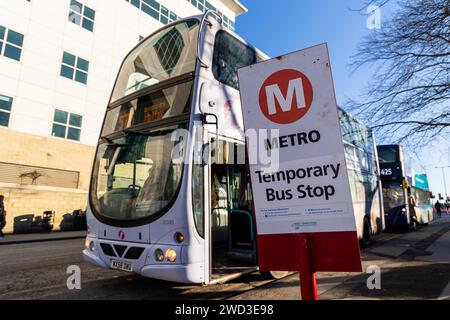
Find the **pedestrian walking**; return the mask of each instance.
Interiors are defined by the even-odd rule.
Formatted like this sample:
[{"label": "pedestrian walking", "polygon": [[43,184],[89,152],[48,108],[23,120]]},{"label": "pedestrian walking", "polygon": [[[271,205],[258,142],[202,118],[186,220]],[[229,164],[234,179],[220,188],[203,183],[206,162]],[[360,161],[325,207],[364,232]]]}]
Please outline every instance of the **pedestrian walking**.
[{"label": "pedestrian walking", "polygon": [[418,221],[417,216],[416,205],[417,207],[416,201],[414,196],[410,194],[408,198],[408,203],[410,216],[411,226],[415,229],[417,225]]},{"label": "pedestrian walking", "polygon": [[442,209],[443,207],[441,203],[440,204],[439,200],[437,200],[435,206],[436,212],[439,218],[440,216],[441,218],[442,213]]},{"label": "pedestrian walking", "polygon": [[5,227],[6,223],[6,213],[4,205],[4,196],[2,195],[0,195],[0,240],[3,239],[4,234],[3,233],[3,228]]}]

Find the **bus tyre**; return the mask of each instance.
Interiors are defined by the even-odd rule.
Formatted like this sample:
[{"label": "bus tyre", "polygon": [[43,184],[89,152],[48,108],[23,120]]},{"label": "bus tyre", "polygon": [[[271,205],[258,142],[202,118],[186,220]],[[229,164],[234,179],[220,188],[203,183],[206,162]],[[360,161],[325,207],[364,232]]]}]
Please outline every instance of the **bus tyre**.
[{"label": "bus tyre", "polygon": [[271,279],[280,279],[285,277],[291,272],[287,271],[262,271],[261,274],[264,278]]},{"label": "bus tyre", "polygon": [[371,229],[369,220],[366,218],[364,219],[363,232],[362,239],[360,240],[360,244],[362,248],[367,248],[370,246],[371,242]]},{"label": "bus tyre", "polygon": [[417,230],[417,221],[415,219],[411,219],[410,223],[409,228],[410,231],[414,231]]}]

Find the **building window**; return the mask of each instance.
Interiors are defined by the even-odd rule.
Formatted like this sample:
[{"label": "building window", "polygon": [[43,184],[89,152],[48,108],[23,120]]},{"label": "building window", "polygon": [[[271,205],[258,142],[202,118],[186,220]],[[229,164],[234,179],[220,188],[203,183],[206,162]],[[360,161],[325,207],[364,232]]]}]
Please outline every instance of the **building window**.
[{"label": "building window", "polygon": [[81,129],[83,116],[79,115],[56,109],[54,115],[52,131],[52,136],[71,140],[80,141]]},{"label": "building window", "polygon": [[154,0],[125,0],[148,15],[159,21],[164,24],[172,23],[180,18],[173,12],[158,2]]},{"label": "building window", "polygon": [[227,28],[234,32],[235,28],[235,24],[231,19],[226,16],[219,10],[208,1],[204,0],[186,0],[189,2],[195,7],[199,10],[204,13],[209,10],[216,12],[222,19],[222,24]]},{"label": "building window", "polygon": [[9,125],[10,117],[12,106],[13,98],[6,96],[0,95],[0,126],[8,127]]},{"label": "building window", "polygon": [[63,54],[63,58],[62,62],[60,75],[69,79],[74,80],[81,83],[86,84],[88,79],[89,61],[75,56],[69,53],[65,52]]},{"label": "building window", "polygon": [[0,25],[0,55],[19,61],[20,61],[23,43],[24,35],[10,29],[8,29]]},{"label": "building window", "polygon": [[75,0],[71,0],[71,3],[69,13],[69,18],[68,16],[69,21],[82,27],[92,32],[94,28],[95,14],[94,10],[86,6]]}]

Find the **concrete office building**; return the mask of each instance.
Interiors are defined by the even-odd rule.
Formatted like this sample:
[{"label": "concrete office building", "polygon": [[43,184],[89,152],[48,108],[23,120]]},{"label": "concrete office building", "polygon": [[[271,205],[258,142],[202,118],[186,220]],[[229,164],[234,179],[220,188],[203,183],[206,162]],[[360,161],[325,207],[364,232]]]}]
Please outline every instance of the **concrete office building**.
[{"label": "concrete office building", "polygon": [[17,0],[0,0],[0,194],[4,194],[7,214],[7,225],[4,231],[9,232],[13,230],[14,218],[30,214],[39,215],[46,210],[56,210],[56,230],[64,214],[86,207],[92,161],[105,110],[116,75],[124,56],[143,38],[162,26],[183,17],[199,14],[211,8],[223,16],[224,25],[234,31],[236,17],[247,11],[237,0]]}]

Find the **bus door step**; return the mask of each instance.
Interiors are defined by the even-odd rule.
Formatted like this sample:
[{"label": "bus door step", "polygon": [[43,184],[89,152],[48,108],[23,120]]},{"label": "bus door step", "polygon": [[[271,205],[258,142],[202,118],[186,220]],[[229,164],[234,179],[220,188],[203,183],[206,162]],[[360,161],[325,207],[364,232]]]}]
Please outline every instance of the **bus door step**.
[{"label": "bus door step", "polygon": [[231,259],[240,261],[253,263],[255,260],[255,254],[253,250],[230,250],[228,253],[228,254]]}]

